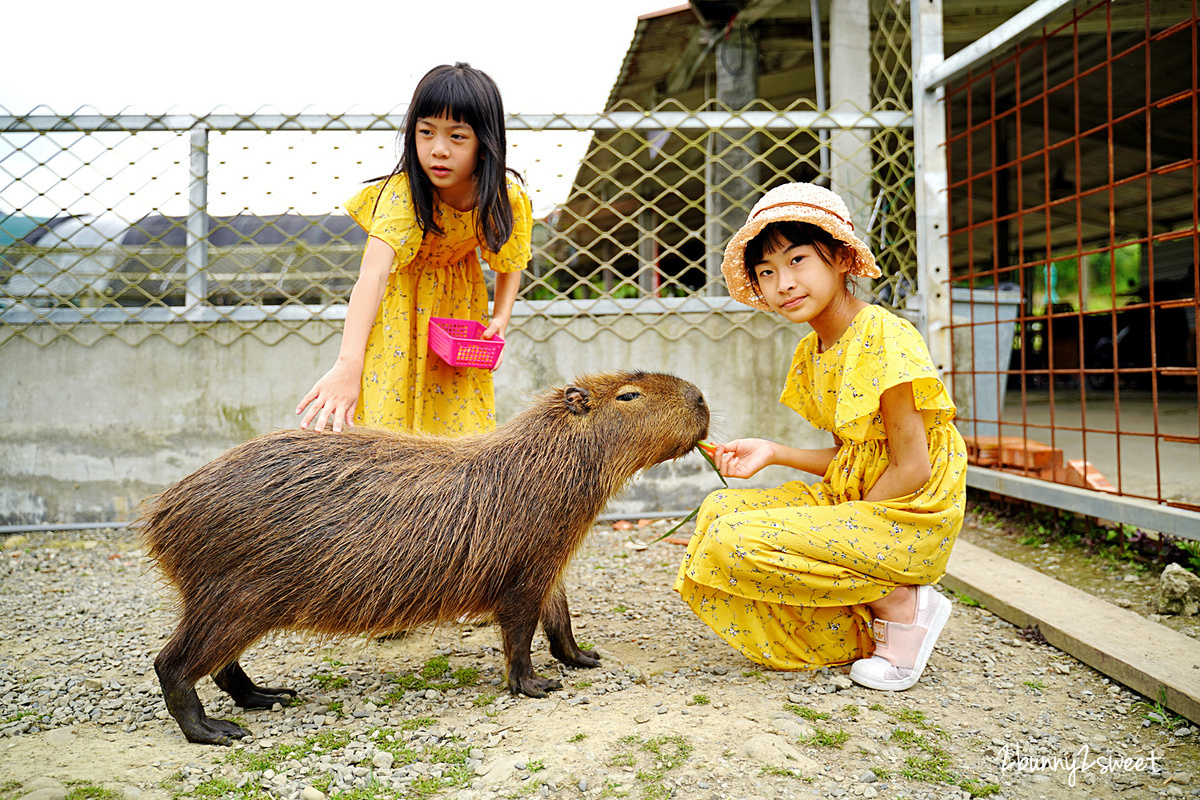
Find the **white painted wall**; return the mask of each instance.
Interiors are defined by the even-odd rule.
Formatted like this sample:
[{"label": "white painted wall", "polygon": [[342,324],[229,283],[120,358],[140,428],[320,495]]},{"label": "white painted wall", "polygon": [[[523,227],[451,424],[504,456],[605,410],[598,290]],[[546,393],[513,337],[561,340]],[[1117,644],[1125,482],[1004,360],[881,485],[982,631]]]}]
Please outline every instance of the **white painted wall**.
[{"label": "white painted wall", "polygon": [[[257,434],[298,424],[292,412],[301,396],[335,360],[338,336],[316,346],[292,335],[271,346],[250,335],[234,339],[220,332],[178,345],[155,335],[135,347],[109,336],[88,348],[60,338],[44,347],[15,336],[0,346],[0,524],[126,520],[137,503],[211,460],[227,448]],[[587,320],[571,322],[573,332],[554,329],[543,319],[518,319],[509,331],[505,362],[497,373],[497,409],[502,422],[520,408],[529,394],[567,382],[581,372],[626,368],[671,372],[700,386],[713,412],[712,435],[716,440],[755,435],[804,446],[825,446],[829,440],[777,401],[792,351],[808,327],[779,330],[767,315],[748,313],[742,327],[713,340],[700,330],[688,330],[674,343],[657,332],[685,331],[690,321],[682,314],[648,320],[654,327],[627,341],[608,331],[592,334]],[[689,510],[721,483],[702,460],[696,455],[646,471],[609,509],[621,513]],[[794,476],[775,468],[742,485],[770,485]],[[258,332],[269,342],[276,332],[262,328]],[[623,320],[639,328],[646,322]],[[729,323],[713,319],[724,331]]]}]

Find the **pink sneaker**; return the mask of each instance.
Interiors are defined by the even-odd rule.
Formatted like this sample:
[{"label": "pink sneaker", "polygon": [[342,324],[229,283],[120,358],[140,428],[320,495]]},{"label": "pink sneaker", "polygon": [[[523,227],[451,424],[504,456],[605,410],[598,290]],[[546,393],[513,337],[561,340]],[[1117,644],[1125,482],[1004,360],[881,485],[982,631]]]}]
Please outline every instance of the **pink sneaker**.
[{"label": "pink sneaker", "polygon": [[874,689],[892,691],[908,689],[918,681],[940,634],[949,618],[952,604],[930,585],[917,586],[915,621],[909,625],[877,619],[873,622],[872,633],[876,643],[875,653],[870,657],[853,662],[849,677],[858,684]]}]

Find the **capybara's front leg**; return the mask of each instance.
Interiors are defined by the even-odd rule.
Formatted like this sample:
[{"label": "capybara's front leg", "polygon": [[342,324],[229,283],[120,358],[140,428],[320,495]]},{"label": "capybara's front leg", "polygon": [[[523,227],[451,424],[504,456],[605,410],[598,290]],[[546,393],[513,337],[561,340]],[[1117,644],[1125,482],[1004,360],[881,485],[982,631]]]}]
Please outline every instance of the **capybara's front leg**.
[{"label": "capybara's front leg", "polygon": [[277,703],[287,705],[298,695],[295,690],[282,688],[257,687],[235,660],[211,676],[218,687],[230,695],[236,705],[243,708],[271,708]]},{"label": "capybara's front leg", "polygon": [[231,722],[207,717],[193,684],[181,678],[178,663],[164,658],[170,648],[170,644],[155,660],[155,667],[168,711],[178,724],[188,742],[209,744],[230,745],[232,741],[249,735],[249,731]]},{"label": "capybara's front leg", "polygon": [[497,610],[496,618],[500,626],[506,662],[508,685],[513,695],[522,694],[537,698],[545,697],[548,691],[559,689],[563,686],[558,680],[539,677],[533,669],[530,652],[532,638],[538,623],[537,605],[525,602]]},{"label": "capybara's front leg", "polygon": [[579,648],[573,634],[565,589],[560,585],[554,590],[542,609],[542,626],[549,642],[551,654],[559,661],[569,666],[590,668],[600,666],[599,654],[594,651],[586,651]]}]

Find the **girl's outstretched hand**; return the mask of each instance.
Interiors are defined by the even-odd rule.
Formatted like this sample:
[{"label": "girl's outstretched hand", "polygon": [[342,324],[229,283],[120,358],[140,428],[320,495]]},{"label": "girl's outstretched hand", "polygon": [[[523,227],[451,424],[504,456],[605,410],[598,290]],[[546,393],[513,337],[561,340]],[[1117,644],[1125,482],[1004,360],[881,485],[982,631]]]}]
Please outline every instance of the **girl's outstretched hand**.
[{"label": "girl's outstretched hand", "polygon": [[715,445],[713,459],[721,475],[726,477],[749,478],[765,467],[776,463],[777,444],[764,439],[746,438]]},{"label": "girl's outstretched hand", "polygon": [[313,429],[317,431],[325,431],[326,421],[331,421],[333,432],[340,432],[344,427],[353,427],[353,419],[360,390],[361,370],[356,371],[349,366],[339,362],[316,383],[304,397],[297,408],[296,413],[304,415],[301,421],[301,428],[308,428],[315,416],[316,422]]}]

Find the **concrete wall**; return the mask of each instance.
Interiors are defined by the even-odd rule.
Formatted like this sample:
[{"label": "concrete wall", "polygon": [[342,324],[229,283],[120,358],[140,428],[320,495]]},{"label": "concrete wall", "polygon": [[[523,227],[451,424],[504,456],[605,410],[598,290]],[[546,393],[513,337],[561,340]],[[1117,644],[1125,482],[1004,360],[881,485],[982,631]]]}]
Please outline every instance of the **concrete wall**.
[{"label": "concrete wall", "polygon": [[[133,347],[111,336],[88,348],[62,338],[43,347],[17,336],[0,345],[0,525],[127,520],[141,499],[172,484],[233,445],[262,432],[298,424],[292,412],[303,393],[334,361],[340,337],[315,345],[269,328],[258,329],[261,338],[220,331],[178,345],[156,335]],[[593,332],[587,320],[571,321],[571,331],[559,330],[546,319],[517,319],[509,331],[505,361],[497,374],[497,411],[503,421],[522,406],[528,394],[565,383],[580,372],[624,368],[672,372],[700,386],[713,412],[712,437],[717,440],[753,435],[805,446],[826,446],[830,441],[777,401],[793,348],[808,327],[774,330],[775,320],[749,313],[742,329],[730,331],[715,342],[699,330],[685,330],[690,322],[684,315],[625,320],[631,333],[653,325],[628,342],[610,331]],[[720,482],[699,455],[649,469],[609,508],[618,513],[690,510]],[[769,485],[796,476],[774,467],[742,485]],[[674,343],[655,331],[683,336]],[[727,321],[709,320],[725,329]],[[88,331],[76,331],[86,342]]]}]

